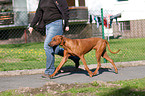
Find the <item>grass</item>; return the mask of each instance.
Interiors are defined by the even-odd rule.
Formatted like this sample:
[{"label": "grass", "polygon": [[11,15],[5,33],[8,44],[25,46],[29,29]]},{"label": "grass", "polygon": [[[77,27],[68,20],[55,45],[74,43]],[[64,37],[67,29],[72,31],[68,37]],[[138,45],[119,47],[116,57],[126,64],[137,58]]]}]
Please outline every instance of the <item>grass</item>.
[{"label": "grass", "polygon": [[34,68],[33,69],[39,68],[43,68],[45,67],[44,62],[45,64],[44,60],[45,62],[45,56],[43,48],[43,43],[31,43],[27,44],[17,44],[1,45],[0,48],[0,52],[2,55],[0,57],[1,62],[0,66],[1,70],[0,68],[1,71],[14,70],[30,69]]},{"label": "grass", "polygon": [[[45,87],[38,88],[34,88],[26,91],[25,89],[25,91],[21,89],[9,90],[2,92],[0,92],[0,96],[145,96],[145,78],[141,78],[143,79],[137,79],[121,81],[109,82],[105,82],[95,81],[91,83],[83,84],[69,84],[65,85],[63,84],[45,85]],[[51,89],[51,91],[47,91],[50,89]],[[46,91],[41,91],[44,90]],[[65,87],[65,91],[64,89]]]},{"label": "grass", "polygon": [[145,83],[145,78],[141,79],[136,79],[132,80],[118,81],[113,82],[113,84],[117,84],[121,85],[121,87],[117,87],[113,88],[113,87],[106,90],[105,91],[103,90],[101,94],[99,93],[100,96],[144,96],[145,94],[145,85],[144,87]]},{"label": "grass", "polygon": [[[46,58],[45,53],[43,47],[43,43],[29,43],[27,44],[12,44],[0,45],[0,71],[20,70],[29,69],[36,69],[45,68],[45,64]],[[144,60],[145,54],[145,38],[140,38],[138,39],[112,39],[109,41],[110,45],[112,51],[117,51],[118,49],[122,49],[121,50],[118,54],[111,54],[109,51],[108,54],[114,61],[115,62],[133,61]],[[97,62],[95,55],[95,51],[94,50],[85,55],[86,61],[88,65],[91,64],[96,64]],[[56,56],[55,66],[58,66],[62,58],[63,57],[61,57],[57,55]],[[69,60],[68,61],[65,65],[66,66],[74,66],[74,65],[73,61]],[[103,62],[103,58],[101,61]],[[80,63],[82,64],[81,60]],[[108,47],[107,50],[108,52]]]}]

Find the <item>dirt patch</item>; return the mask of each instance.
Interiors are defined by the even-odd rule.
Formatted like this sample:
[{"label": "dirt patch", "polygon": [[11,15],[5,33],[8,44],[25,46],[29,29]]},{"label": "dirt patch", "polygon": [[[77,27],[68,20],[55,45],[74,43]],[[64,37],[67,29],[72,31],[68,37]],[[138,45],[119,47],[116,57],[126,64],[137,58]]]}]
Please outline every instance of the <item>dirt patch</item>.
[{"label": "dirt patch", "polygon": [[[50,82],[46,83],[43,87],[39,88],[32,88],[28,87],[20,88],[15,91],[16,92],[19,94],[26,94],[24,95],[30,94],[31,96],[42,93],[42,94],[46,94],[49,95],[47,94],[54,96],[71,96],[75,94],[72,93],[67,91],[70,89],[75,88],[76,90],[82,88],[89,88],[87,87],[97,88],[102,86],[111,87],[116,87],[121,85],[113,84],[101,81],[96,81],[91,83],[85,84],[59,84],[54,82]],[[97,92],[79,92],[78,91],[77,96],[92,96]]]}]

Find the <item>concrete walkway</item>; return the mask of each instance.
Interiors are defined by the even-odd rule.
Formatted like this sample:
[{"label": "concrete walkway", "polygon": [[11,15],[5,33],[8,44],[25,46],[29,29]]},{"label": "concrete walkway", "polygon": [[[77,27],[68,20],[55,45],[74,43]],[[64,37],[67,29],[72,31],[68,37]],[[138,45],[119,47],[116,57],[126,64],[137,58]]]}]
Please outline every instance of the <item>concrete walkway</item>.
[{"label": "concrete walkway", "polygon": [[[58,83],[68,83],[66,84],[75,83],[89,83],[97,80],[102,81],[111,81],[124,80],[140,78],[144,78],[145,76],[145,68],[144,64],[139,64],[139,61],[138,64],[134,64],[132,63],[129,65],[133,64],[132,66],[128,66],[126,65],[125,67],[120,65],[116,64],[118,67],[118,74],[115,74],[113,70],[109,68],[108,64],[102,65],[103,68],[100,69],[98,75],[95,76],[91,78],[89,76],[87,71],[83,70],[83,68],[78,68],[80,69],[76,70],[73,68],[75,67],[63,68],[64,73],[60,73],[53,78],[52,79],[46,78],[41,78],[41,74],[26,75],[10,76],[5,75],[0,77],[0,91],[4,91],[10,89],[17,89],[23,87],[28,87],[37,88],[41,87],[47,83],[48,82],[52,81]],[[94,71],[96,69],[92,68],[97,66],[96,65],[92,65],[88,66]],[[2,73],[1,71],[0,74]],[[119,67],[120,66],[122,67]]]}]

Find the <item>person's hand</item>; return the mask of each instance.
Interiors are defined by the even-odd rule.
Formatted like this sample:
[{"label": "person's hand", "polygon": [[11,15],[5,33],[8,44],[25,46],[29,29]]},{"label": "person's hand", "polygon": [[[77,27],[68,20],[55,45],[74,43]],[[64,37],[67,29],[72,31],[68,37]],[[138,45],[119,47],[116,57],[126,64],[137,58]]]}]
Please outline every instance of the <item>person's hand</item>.
[{"label": "person's hand", "polygon": [[69,31],[69,27],[67,26],[66,25],[65,31]]},{"label": "person's hand", "polygon": [[28,29],[30,33],[31,34],[32,34],[33,28],[32,27],[28,27],[30,28]]}]

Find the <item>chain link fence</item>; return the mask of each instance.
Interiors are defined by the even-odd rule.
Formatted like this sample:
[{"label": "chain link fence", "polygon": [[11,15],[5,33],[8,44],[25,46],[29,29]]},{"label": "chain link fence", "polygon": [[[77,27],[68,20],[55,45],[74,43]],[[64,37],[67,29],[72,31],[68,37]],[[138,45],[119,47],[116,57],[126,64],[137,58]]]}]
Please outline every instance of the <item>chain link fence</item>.
[{"label": "chain link fence", "polygon": [[[46,57],[45,54],[43,47],[43,43],[45,39],[45,33],[35,31],[30,35],[27,29],[27,27],[31,21],[35,13],[26,12],[22,12],[21,11],[17,12],[1,12],[0,15],[0,71],[20,70],[29,69],[36,69],[45,68]],[[117,54],[112,54],[108,52],[109,56],[115,61],[113,62],[120,62],[135,61],[144,60],[145,54],[145,19],[139,20],[127,20],[123,21],[119,20],[121,16],[118,16],[118,10],[115,14],[114,11],[106,10],[104,12],[104,25],[105,39],[109,40],[110,46],[112,51],[118,51],[116,50],[120,49],[122,50]],[[101,14],[101,10],[91,10],[87,11],[84,9],[80,10],[76,10],[76,9],[71,11],[70,18],[70,29],[68,32],[64,32],[63,36],[73,39],[78,39],[96,37],[102,38],[102,33]],[[93,49],[92,51],[85,55],[86,60],[87,64],[97,64],[97,61],[95,56],[95,52]],[[55,55],[56,59],[55,61],[55,65],[58,66],[62,58],[61,56]],[[70,60],[68,60],[68,62],[64,65],[67,66],[74,66],[74,62]],[[81,60],[80,63],[82,64]]]}]

